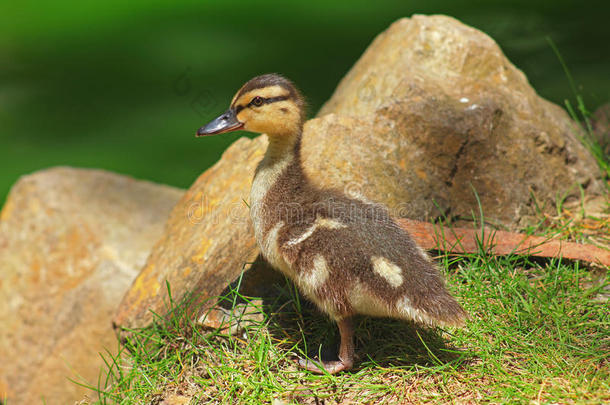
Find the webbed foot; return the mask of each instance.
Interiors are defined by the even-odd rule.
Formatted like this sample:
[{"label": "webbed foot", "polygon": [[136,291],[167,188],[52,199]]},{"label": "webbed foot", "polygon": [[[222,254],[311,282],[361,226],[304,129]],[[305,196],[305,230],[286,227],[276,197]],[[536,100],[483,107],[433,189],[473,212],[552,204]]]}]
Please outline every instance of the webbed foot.
[{"label": "webbed foot", "polygon": [[353,330],[352,324],[350,318],[346,318],[337,322],[340,331],[341,341],[339,352],[339,360],[329,361],[317,361],[309,359],[299,359],[297,364],[301,367],[315,373],[322,374],[327,373],[332,374],[351,369],[353,365],[354,359]]},{"label": "webbed foot", "polygon": [[353,366],[353,361],[347,362],[339,360],[331,361],[317,361],[309,359],[304,359],[300,358],[298,361],[298,365],[302,368],[306,369],[314,373],[321,374],[329,373],[330,374],[335,374],[342,371],[348,370]]}]

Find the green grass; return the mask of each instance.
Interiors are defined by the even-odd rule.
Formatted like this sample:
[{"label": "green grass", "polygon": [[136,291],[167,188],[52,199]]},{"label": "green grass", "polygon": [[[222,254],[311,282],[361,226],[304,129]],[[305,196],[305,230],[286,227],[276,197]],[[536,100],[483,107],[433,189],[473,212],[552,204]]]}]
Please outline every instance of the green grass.
[{"label": "green grass", "polygon": [[[121,404],[144,403],[192,404],[203,403],[407,403],[610,403],[610,319],[607,269],[584,268],[580,263],[557,259],[545,260],[516,256],[491,256],[482,242],[479,253],[459,256],[442,254],[438,259],[446,274],[449,287],[472,317],[463,330],[424,329],[414,324],[394,320],[359,317],[355,321],[357,362],[353,370],[334,376],[313,374],[296,367],[294,359],[306,355],[327,357],[335,353],[338,336],[336,326],[300,297],[290,282],[278,286],[274,298],[243,297],[237,286],[220,299],[227,307],[248,304],[260,313],[260,319],[247,324],[238,336],[231,335],[223,329],[208,330],[193,322],[183,309],[187,303],[169,303],[171,316],[167,319],[158,317],[151,327],[129,331],[117,354],[105,353],[106,366],[95,385],[79,382],[92,390],[91,399],[81,403]],[[603,212],[587,213],[583,202],[571,207],[558,195],[555,216],[539,208],[540,221],[527,232],[584,241],[608,248],[608,198]],[[567,110],[582,126],[582,141],[596,158],[607,181],[610,176],[608,160],[594,140],[582,98],[577,96],[576,110],[566,101]]]},{"label": "green grass", "polygon": [[579,126],[581,133],[577,135],[583,145],[587,148],[598,164],[606,180],[610,180],[610,158],[605,154],[604,149],[596,139],[590,118],[592,112],[586,107],[584,99],[578,90],[571,73],[562,55],[556,45],[550,37],[546,38],[559,61],[569,82],[571,91],[576,103],[576,109],[570,99],[565,99],[564,103],[568,112],[572,118]]},{"label": "green grass", "polygon": [[[94,390],[100,393],[99,403],[156,403],[174,395],[190,400],[183,403],[239,403],[268,403],[275,399],[291,403],[389,402],[477,402],[600,403],[610,401],[610,317],[607,298],[600,294],[609,284],[596,273],[585,269],[576,262],[538,261],[516,256],[494,257],[482,253],[457,257],[440,256],[451,290],[473,317],[462,330],[423,329],[400,321],[361,317],[355,321],[358,362],[352,371],[333,376],[313,374],[297,368],[292,359],[305,353],[334,352],[338,332],[336,327],[296,294],[289,283],[279,287],[276,299],[262,301],[263,319],[248,326],[240,337],[202,329],[177,310],[168,321],[157,320],[151,327],[134,331],[118,356],[105,355],[108,366]],[[229,303],[247,299],[234,290],[224,297]]]}]

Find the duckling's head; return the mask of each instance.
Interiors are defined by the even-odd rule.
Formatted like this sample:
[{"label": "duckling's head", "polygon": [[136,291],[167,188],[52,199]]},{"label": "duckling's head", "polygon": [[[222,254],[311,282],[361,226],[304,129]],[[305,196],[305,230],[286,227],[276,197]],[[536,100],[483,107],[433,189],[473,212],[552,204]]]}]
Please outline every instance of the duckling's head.
[{"label": "duckling's head", "polygon": [[305,118],[305,102],[300,93],[291,81],[278,74],[265,74],[252,79],[243,85],[233,98],[230,108],[220,116],[208,123],[197,131],[197,136],[212,135],[243,129],[252,132],[265,133],[270,136],[290,136],[300,132]]}]

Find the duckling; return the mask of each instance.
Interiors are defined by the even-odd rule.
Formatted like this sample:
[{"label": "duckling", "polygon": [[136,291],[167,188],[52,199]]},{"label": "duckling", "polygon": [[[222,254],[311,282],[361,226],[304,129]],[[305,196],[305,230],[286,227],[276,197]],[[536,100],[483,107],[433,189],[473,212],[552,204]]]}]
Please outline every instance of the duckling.
[{"label": "duckling", "polygon": [[354,363],[354,353],[352,317],[357,314],[411,320],[431,326],[462,326],[467,314],[446,289],[441,275],[429,257],[395,221],[384,206],[349,197],[337,190],[319,188],[313,184],[304,171],[301,158],[301,144],[305,114],[305,103],[301,94],[291,81],[277,74],[267,74],[255,77],[243,85],[233,98],[227,111],[198,130],[197,137],[242,130],[267,134],[269,143],[264,157],[256,169],[250,193],[250,212],[257,241],[263,255],[271,265],[294,281],[300,292],[337,323],[340,334],[338,361],[316,361],[299,359],[300,366],[314,372],[334,374],[351,368]]}]

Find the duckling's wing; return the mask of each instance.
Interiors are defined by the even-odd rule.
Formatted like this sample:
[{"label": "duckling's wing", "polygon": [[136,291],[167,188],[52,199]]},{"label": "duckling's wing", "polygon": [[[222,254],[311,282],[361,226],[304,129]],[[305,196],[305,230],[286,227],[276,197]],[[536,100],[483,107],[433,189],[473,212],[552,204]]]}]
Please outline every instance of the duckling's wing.
[{"label": "duckling's wing", "polygon": [[366,221],[359,224],[361,233],[370,235],[365,249],[369,250],[368,258],[371,271],[367,273],[366,284],[392,298],[393,305],[397,312],[405,317],[429,324],[454,325],[461,325],[467,314],[446,289],[444,278],[434,262],[393,219],[389,217],[387,221]]},{"label": "duckling's wing", "polygon": [[406,318],[429,324],[460,325],[467,314],[445,288],[444,280],[437,268],[424,251],[417,246],[412,239],[388,214],[386,209],[380,206],[347,199],[338,201],[335,195],[334,205],[320,204],[315,214],[308,214],[309,220],[287,226],[278,239],[279,252],[295,271],[295,280],[303,292],[332,316],[339,317],[355,313]]}]

